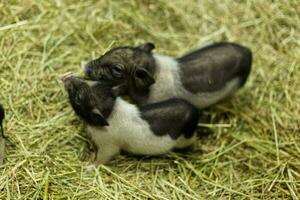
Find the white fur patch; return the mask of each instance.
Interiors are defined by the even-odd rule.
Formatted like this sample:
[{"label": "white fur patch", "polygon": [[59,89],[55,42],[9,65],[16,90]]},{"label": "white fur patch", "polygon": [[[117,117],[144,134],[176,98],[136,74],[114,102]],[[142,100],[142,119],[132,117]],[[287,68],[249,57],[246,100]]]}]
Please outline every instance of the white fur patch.
[{"label": "white fur patch", "polygon": [[149,97],[147,101],[147,103],[152,103],[160,101],[166,100],[171,97],[177,97],[182,96],[181,93],[181,88],[182,88],[178,71],[178,63],[172,58],[167,56],[155,55],[154,56],[157,66],[155,74],[154,73],[155,84],[151,85],[150,88],[150,92]]},{"label": "white fur patch", "polygon": [[218,91],[212,92],[206,92],[194,94],[186,90],[183,86],[181,82],[179,70],[180,70],[178,63],[174,58],[166,56],[158,55],[154,55],[157,65],[157,70],[154,76],[155,76],[156,83],[150,87],[150,94],[147,103],[153,103],[165,100],[172,97],[177,97],[182,98],[187,100],[199,108],[204,108],[209,106],[228,96],[238,89],[239,78],[236,78],[226,84],[224,88]]},{"label": "white fur patch", "polygon": [[135,154],[148,155],[154,155],[163,154],[175,148],[182,148],[191,145],[195,138],[186,139],[184,138],[179,138],[175,141],[167,134],[163,136],[157,136],[152,132],[148,123],[140,117],[139,109],[134,105],[130,104],[119,97],[116,102],[110,117],[107,120],[110,126],[100,127],[87,126],[88,133],[98,148],[95,165],[107,162],[109,160],[116,154],[118,154],[121,149]]}]

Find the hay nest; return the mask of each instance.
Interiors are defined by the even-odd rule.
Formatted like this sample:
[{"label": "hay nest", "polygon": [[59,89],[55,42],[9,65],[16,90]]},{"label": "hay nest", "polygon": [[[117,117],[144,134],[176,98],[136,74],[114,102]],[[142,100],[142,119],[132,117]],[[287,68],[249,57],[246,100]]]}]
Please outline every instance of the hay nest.
[{"label": "hay nest", "polygon": [[[8,138],[5,163],[0,168],[0,199],[207,199],[298,199],[300,194],[300,92],[300,42],[300,6],[298,1],[257,1],[253,0],[241,1],[227,0],[218,2],[189,0],[159,1],[58,1],[5,1],[0,1],[0,101],[6,109],[5,127]],[[232,98],[204,111],[199,124],[199,132],[203,135],[198,141],[195,151],[186,154],[172,153],[158,157],[145,157],[139,158],[121,155],[94,173],[87,173],[82,169],[88,162],[79,161],[86,140],[81,135],[84,131],[83,125],[73,113],[67,101],[67,97],[59,77],[67,71],[80,72],[80,61],[93,59],[116,45],[135,45],[149,40],[156,44],[158,52],[171,55],[178,55],[208,42],[221,40],[234,41],[250,47],[254,53],[254,62],[251,76],[244,89]]]}]

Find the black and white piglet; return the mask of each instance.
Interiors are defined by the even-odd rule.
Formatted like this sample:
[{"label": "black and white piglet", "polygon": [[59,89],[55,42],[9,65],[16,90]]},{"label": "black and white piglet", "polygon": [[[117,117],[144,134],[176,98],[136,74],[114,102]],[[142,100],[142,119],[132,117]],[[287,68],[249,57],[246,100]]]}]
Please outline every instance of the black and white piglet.
[{"label": "black and white piglet", "polygon": [[85,64],[84,69],[87,77],[94,80],[107,80],[116,85],[122,85],[125,92],[138,104],[144,104],[157,102],[171,98],[184,98],[199,108],[205,108],[231,95],[244,85],[250,72],[252,60],[252,53],[248,48],[234,43],[222,43],[212,44],[189,53],[179,58],[175,58],[151,53],[155,46],[151,42],[137,47],[120,47],[112,49],[99,58]]},{"label": "black and white piglet", "polygon": [[108,84],[84,79],[68,74],[63,79],[65,88],[68,93],[70,102],[75,112],[86,122],[88,135],[94,143],[97,149],[94,165],[105,163],[122,150],[130,153],[144,155],[157,155],[166,153],[176,148],[184,148],[192,145],[196,138],[194,133],[197,126],[198,118],[198,111],[193,105],[184,100],[176,99],[171,99],[158,103],[138,107],[129,103],[118,96],[118,88],[113,88]]}]

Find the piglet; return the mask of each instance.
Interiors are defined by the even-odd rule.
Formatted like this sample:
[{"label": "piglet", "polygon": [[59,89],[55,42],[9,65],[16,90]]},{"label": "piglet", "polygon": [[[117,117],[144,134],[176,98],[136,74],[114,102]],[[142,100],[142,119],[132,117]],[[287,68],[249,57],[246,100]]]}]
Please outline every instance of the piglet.
[{"label": "piglet", "polygon": [[153,54],[154,44],[148,43],[135,47],[126,46],[114,48],[98,58],[87,63],[84,66],[85,73],[88,78],[95,80],[106,80],[115,85],[121,85],[123,89],[123,94],[128,94],[137,104],[147,104],[162,101],[171,98],[181,98],[185,99],[200,109],[214,104],[233,94],[244,85],[250,73],[252,61],[252,53],[250,49],[235,43],[221,42],[223,43],[215,43],[193,51],[178,58],[157,54]]},{"label": "piglet", "polygon": [[64,85],[69,97],[69,101],[75,112],[86,123],[88,136],[94,143],[97,149],[95,160],[93,164],[95,166],[108,162],[112,157],[116,155],[122,150],[133,154],[142,155],[157,155],[164,154],[174,149],[186,148],[194,143],[196,137],[195,130],[197,128],[198,116],[198,110],[192,105],[184,100],[174,98],[157,103],[142,106],[138,106],[131,104],[119,97],[119,87],[112,87],[111,83],[86,80],[75,76],[70,73],[63,78]]}]

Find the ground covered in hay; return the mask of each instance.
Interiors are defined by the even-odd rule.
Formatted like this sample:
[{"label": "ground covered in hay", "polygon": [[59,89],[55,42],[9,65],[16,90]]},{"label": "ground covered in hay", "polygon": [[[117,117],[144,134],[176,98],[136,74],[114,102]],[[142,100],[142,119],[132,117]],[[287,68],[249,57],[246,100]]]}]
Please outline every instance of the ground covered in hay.
[{"label": "ground covered in hay", "polygon": [[[298,0],[282,1],[236,1],[232,0],[218,1],[175,0],[171,1],[158,0],[136,1],[88,1],[55,0],[51,1],[27,0],[22,1],[10,0],[0,0],[0,101],[8,111],[5,123],[6,134],[9,139],[5,164],[0,167],[0,199],[299,199],[300,195],[300,64],[300,5]],[[84,128],[69,106],[60,78],[62,74],[69,71],[80,72],[79,62],[91,59],[118,45],[135,45],[147,41],[153,41],[157,47],[156,52],[172,55],[178,55],[208,42],[225,40],[238,42],[250,47],[254,53],[254,61],[251,76],[244,89],[232,98],[204,111],[199,124],[199,131],[201,135],[194,151],[186,154],[175,153],[153,158],[144,157],[140,158],[122,155],[94,173],[85,173],[83,167],[89,163],[79,161],[85,141],[82,135]]]}]

